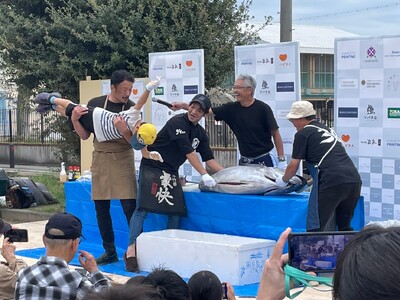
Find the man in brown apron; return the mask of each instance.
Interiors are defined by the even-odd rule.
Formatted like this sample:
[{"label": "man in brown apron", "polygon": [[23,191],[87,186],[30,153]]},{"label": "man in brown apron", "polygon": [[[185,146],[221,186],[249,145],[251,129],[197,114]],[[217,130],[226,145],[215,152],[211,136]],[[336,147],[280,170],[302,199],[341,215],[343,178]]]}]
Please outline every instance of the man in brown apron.
[{"label": "man in brown apron", "polygon": [[[94,200],[97,220],[105,251],[106,252],[96,259],[98,265],[102,265],[117,262],[118,258],[114,241],[114,235],[110,210],[110,199],[120,199],[121,204],[128,224],[136,206],[136,191],[137,185],[134,164],[134,153],[131,146],[126,140],[130,138],[125,135],[131,135],[131,131],[121,132],[125,138],[116,140],[102,142],[98,142],[96,138],[94,140],[94,150],[92,154],[92,199]],[[124,70],[114,71],[111,77],[111,93],[106,96],[102,96],[91,99],[88,103],[88,106],[95,107],[101,107],[109,111],[117,113],[128,109],[135,104],[129,100],[133,85],[134,79],[130,73]],[[76,106],[72,113],[71,120],[78,135],[83,139],[89,138],[90,133],[85,130],[79,122],[79,117],[86,113],[87,108],[80,106]],[[148,97],[150,91],[146,90],[141,97]]]}]

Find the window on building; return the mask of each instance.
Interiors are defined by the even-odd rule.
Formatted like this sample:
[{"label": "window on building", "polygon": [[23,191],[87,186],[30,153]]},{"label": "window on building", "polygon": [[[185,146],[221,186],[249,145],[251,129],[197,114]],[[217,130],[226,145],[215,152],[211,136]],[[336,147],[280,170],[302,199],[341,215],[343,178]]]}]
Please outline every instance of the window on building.
[{"label": "window on building", "polygon": [[323,54],[319,55],[315,55],[314,58],[315,63],[314,64],[315,71],[314,74],[314,88],[321,89],[333,89],[334,81],[334,68],[333,55],[326,55]]},{"label": "window on building", "polygon": [[300,58],[301,68],[300,66],[301,74],[301,87],[302,89],[306,89],[309,88],[310,80],[309,81],[310,71],[309,65],[310,63],[310,55],[306,54],[300,54]]}]

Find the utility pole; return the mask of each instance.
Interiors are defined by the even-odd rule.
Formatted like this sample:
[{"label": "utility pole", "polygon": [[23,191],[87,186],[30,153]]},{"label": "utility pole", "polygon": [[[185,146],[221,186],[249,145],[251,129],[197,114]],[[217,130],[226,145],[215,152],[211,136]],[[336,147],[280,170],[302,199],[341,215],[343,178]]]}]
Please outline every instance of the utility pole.
[{"label": "utility pole", "polygon": [[281,9],[280,10],[280,42],[288,42],[292,41],[292,0],[281,0],[280,5]]}]

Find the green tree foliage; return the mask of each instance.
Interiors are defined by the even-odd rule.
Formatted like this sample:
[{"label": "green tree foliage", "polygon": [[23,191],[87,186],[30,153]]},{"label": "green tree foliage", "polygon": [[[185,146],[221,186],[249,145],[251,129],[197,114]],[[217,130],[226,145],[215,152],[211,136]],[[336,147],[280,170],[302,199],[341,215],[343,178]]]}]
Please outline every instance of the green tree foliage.
[{"label": "green tree foliage", "polygon": [[[239,5],[233,0],[55,0],[1,0],[0,5],[0,47],[5,67],[11,77],[26,94],[42,90],[57,90],[69,99],[78,99],[79,81],[90,75],[94,79],[108,78],[115,69],[127,69],[136,77],[146,77],[148,73],[148,54],[152,52],[160,52],[191,49],[204,49],[206,87],[210,88],[218,85],[228,76],[234,73],[234,45],[253,44],[257,38],[257,33],[251,25],[243,25],[252,18],[248,13],[253,0],[245,0]],[[265,25],[271,20],[267,17]]]}]

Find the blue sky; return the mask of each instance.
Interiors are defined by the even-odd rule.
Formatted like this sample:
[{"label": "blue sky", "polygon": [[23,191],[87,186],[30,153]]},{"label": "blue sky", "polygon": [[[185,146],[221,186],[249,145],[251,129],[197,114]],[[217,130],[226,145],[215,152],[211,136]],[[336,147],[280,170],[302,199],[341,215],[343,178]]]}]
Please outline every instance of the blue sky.
[{"label": "blue sky", "polygon": [[[292,14],[293,24],[313,25],[324,26],[330,26],[353,33],[365,36],[375,36],[400,34],[400,1],[378,0],[333,0],[292,0]],[[254,21],[262,21],[264,16],[273,16],[273,23],[279,23],[280,0],[254,0],[250,10],[250,15],[256,16]],[[239,0],[236,2],[240,3],[243,2]]]}]

